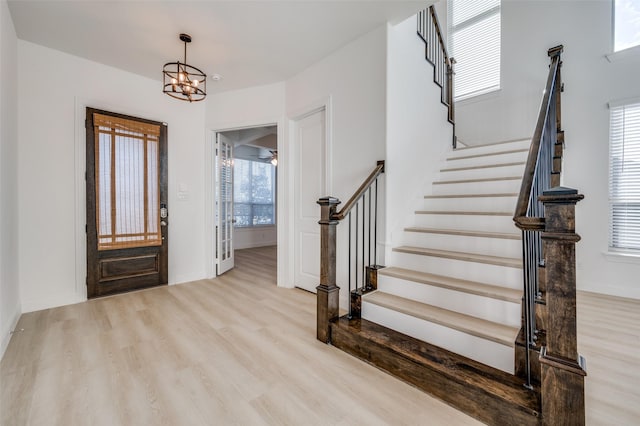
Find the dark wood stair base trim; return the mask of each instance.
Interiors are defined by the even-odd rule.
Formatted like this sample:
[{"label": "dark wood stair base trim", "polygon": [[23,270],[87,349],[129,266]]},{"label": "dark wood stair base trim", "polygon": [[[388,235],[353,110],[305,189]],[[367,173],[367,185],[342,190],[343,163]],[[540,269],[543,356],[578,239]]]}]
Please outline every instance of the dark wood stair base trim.
[{"label": "dark wood stair base trim", "polygon": [[331,324],[331,344],[336,347],[373,365],[447,403],[457,409],[485,423],[500,425],[504,424],[541,425],[539,388],[530,391],[525,388],[521,379],[504,372],[413,338],[363,319],[349,319],[343,317]]}]

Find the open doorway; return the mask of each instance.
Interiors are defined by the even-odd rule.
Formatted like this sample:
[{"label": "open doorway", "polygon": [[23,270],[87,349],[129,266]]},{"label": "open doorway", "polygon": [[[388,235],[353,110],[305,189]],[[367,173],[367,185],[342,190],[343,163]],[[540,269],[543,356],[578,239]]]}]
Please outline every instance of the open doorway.
[{"label": "open doorway", "polygon": [[[276,211],[277,199],[277,126],[272,125],[216,132],[216,159],[215,174],[216,180],[215,203],[216,227],[216,275],[220,275],[234,267],[237,260],[244,263],[262,251],[275,255],[277,242],[277,215]],[[236,257],[236,250],[242,255]]]}]

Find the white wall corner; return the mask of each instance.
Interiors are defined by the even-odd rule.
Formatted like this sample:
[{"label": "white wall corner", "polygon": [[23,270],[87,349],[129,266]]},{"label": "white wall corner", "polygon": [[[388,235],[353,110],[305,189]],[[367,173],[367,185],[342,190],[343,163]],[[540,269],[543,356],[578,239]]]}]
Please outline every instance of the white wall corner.
[{"label": "white wall corner", "polygon": [[21,310],[20,306],[17,306],[13,313],[6,318],[10,318],[10,322],[5,325],[1,331],[2,340],[0,343],[0,359],[1,361],[7,348],[10,342],[12,336],[12,332],[16,329],[18,323],[21,315]]}]

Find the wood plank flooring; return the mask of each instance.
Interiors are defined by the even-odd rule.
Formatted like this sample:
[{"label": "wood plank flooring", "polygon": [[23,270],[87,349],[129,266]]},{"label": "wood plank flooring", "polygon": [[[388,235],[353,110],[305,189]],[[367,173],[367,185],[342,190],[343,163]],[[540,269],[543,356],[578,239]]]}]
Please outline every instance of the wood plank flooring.
[{"label": "wood plank flooring", "polygon": [[[309,425],[386,424],[471,425],[480,423],[418,390],[338,350],[315,340],[315,295],[299,290],[275,287],[275,247],[236,251],[237,268],[216,279],[145,290],[22,315],[18,327],[25,330],[14,335],[0,366],[0,425],[171,425],[253,424]],[[587,357],[587,423],[591,425],[628,425],[640,423],[640,301],[605,298],[582,292],[578,299],[580,351]]]},{"label": "wood plank flooring", "polygon": [[23,315],[18,326],[26,330],[13,336],[0,367],[1,393],[1,425],[262,425],[325,425],[440,424],[473,425],[476,421],[441,402],[331,346],[320,343],[315,337],[315,295],[296,289],[282,289],[275,286],[275,247],[236,251],[237,268],[216,279],[151,289]]}]

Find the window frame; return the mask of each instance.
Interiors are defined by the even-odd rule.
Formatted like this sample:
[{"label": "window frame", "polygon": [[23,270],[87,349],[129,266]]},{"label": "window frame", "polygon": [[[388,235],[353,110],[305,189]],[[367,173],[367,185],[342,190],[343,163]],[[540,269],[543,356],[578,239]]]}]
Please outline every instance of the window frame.
[{"label": "window frame", "polygon": [[[615,127],[619,119],[613,118],[615,114],[625,113],[623,109],[630,107],[638,110],[638,115],[640,115],[640,98],[630,98],[609,103],[609,145],[608,188],[608,239],[607,243],[608,253],[640,258],[640,235],[636,236],[635,247],[625,247],[620,243],[621,237],[616,231],[616,225],[621,226],[615,222],[614,210],[616,206],[625,205],[640,205],[640,182],[631,190],[638,193],[624,198],[614,192],[614,186],[619,186],[625,179],[616,175],[614,168],[614,149],[619,151],[620,147],[614,147],[614,135],[621,133],[623,152],[627,152],[626,141],[631,139],[631,152],[640,152],[640,139],[637,135],[640,130],[640,117],[635,120],[629,133],[635,133],[637,140],[627,138],[627,129],[624,123],[626,117],[622,117],[621,129]],[[632,218],[631,231],[640,232],[640,213],[637,218]],[[633,181],[636,174],[626,178]]]}]

